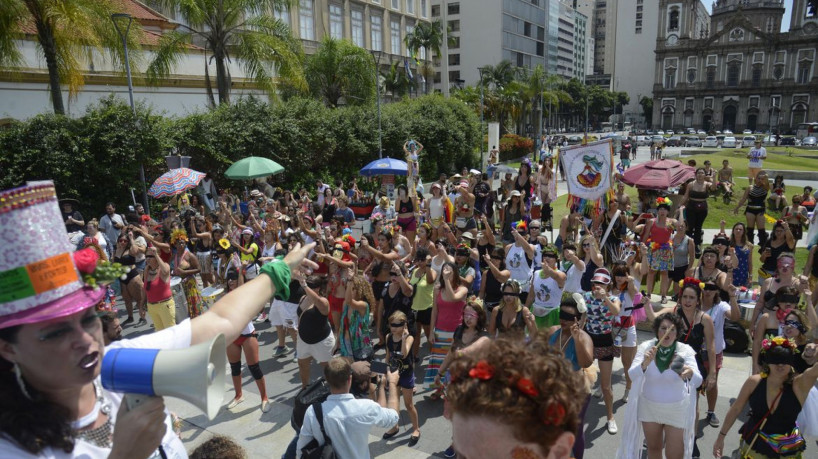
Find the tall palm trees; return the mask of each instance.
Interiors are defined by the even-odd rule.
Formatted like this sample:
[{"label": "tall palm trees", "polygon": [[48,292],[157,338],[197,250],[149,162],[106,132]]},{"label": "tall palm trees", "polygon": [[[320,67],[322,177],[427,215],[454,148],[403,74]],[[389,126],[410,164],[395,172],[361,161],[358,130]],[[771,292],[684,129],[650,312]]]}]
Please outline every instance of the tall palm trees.
[{"label": "tall palm trees", "polygon": [[[124,60],[122,45],[116,32],[110,21],[111,14],[116,12],[111,2],[95,0],[0,0],[0,66],[13,68],[23,64],[22,56],[15,42],[25,32],[36,31],[39,48],[45,61],[48,72],[50,97],[55,114],[65,114],[65,108],[61,85],[68,84],[69,99],[75,98],[84,83],[83,70],[96,52],[111,59],[115,68],[119,68]],[[127,38],[129,49],[138,49],[138,37],[141,31],[136,25]]]},{"label": "tall palm trees", "polygon": [[[426,51],[425,60],[429,61],[433,60],[431,54],[439,58],[441,55],[441,48],[443,44],[444,36],[440,20],[429,23],[422,22],[417,25],[412,33],[406,35],[405,42],[408,50],[413,57],[422,49]],[[429,87],[429,81],[434,75],[434,69],[427,61],[419,67],[420,73],[424,76],[425,82],[424,92],[428,95]],[[448,41],[450,46],[454,45],[456,38],[448,34]]]},{"label": "tall palm trees", "polygon": [[162,36],[155,60],[149,65],[147,73],[152,82],[168,76],[181,57],[183,51],[196,36],[204,42],[211,60],[215,62],[219,104],[230,103],[231,75],[227,64],[234,58],[252,80],[258,85],[273,94],[276,77],[286,79],[296,87],[305,87],[300,44],[292,35],[289,26],[273,16],[273,11],[280,11],[288,7],[292,0],[157,0],[165,7],[177,10],[187,25],[182,25],[186,32],[167,32]]},{"label": "tall palm trees", "polygon": [[371,76],[375,70],[373,60],[367,51],[346,40],[338,40],[327,36],[321,43],[316,53],[307,58],[305,69],[306,78],[311,94],[323,100],[328,107],[336,107],[342,97],[348,105],[357,105],[372,101],[375,94],[375,85]]}]

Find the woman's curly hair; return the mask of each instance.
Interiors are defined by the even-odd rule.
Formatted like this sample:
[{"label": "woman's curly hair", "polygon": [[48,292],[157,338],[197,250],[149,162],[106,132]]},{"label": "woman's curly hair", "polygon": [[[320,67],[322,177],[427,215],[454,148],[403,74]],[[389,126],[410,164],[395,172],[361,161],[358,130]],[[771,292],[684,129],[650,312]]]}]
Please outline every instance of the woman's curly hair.
[{"label": "woman's curly hair", "polygon": [[[537,338],[527,343],[521,340],[499,339],[490,343],[484,351],[459,357],[452,366],[452,381],[447,390],[447,399],[451,405],[452,412],[465,416],[484,416],[511,427],[517,440],[522,442],[539,444],[545,454],[563,432],[576,432],[582,403],[585,398],[581,378],[559,352],[549,345],[545,334],[540,334]],[[493,374],[490,378],[470,376],[474,369],[485,363],[492,367]],[[522,378],[531,384],[527,390],[521,390],[519,382]]]},{"label": "woman's curly hair", "polygon": [[362,299],[368,303],[370,308],[374,308],[376,303],[374,295],[371,284],[361,275],[356,275],[350,280],[353,284],[355,292],[360,295]]}]

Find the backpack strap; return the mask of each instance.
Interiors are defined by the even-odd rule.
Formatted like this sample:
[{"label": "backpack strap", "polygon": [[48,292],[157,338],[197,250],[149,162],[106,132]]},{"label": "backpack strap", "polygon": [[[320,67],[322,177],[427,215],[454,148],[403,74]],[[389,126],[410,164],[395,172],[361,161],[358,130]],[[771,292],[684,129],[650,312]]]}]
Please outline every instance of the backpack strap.
[{"label": "backpack strap", "polygon": [[322,435],[324,438],[324,443],[327,445],[332,445],[332,442],[325,430],[324,423],[323,414],[322,403],[317,403],[319,404],[314,405],[314,411],[321,430]]}]

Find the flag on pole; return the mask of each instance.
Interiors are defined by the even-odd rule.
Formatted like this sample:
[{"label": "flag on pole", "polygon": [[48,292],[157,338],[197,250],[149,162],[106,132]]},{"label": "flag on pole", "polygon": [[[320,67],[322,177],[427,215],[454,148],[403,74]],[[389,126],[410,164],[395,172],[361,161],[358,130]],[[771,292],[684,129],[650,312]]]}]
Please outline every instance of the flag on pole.
[{"label": "flag on pole", "polygon": [[410,68],[408,59],[405,58],[404,60],[405,70],[408,78],[413,81],[414,79],[413,75]]}]

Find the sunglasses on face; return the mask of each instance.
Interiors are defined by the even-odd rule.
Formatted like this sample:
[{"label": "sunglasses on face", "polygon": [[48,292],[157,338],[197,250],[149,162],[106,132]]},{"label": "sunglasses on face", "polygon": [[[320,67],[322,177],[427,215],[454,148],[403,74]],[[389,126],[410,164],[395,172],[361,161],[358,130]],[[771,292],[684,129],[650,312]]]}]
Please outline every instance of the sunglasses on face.
[{"label": "sunglasses on face", "polygon": [[497,261],[501,261],[503,259],[499,257],[492,257],[489,259]]},{"label": "sunglasses on face", "polygon": [[589,243],[583,243],[582,246],[583,248],[590,247],[591,247],[591,244]]},{"label": "sunglasses on face", "polygon": [[517,295],[516,293],[512,292],[503,292],[503,295],[506,297],[516,297]]},{"label": "sunglasses on face", "polygon": [[390,323],[390,327],[395,328],[400,328],[405,326],[406,322],[400,322],[398,323]]}]

